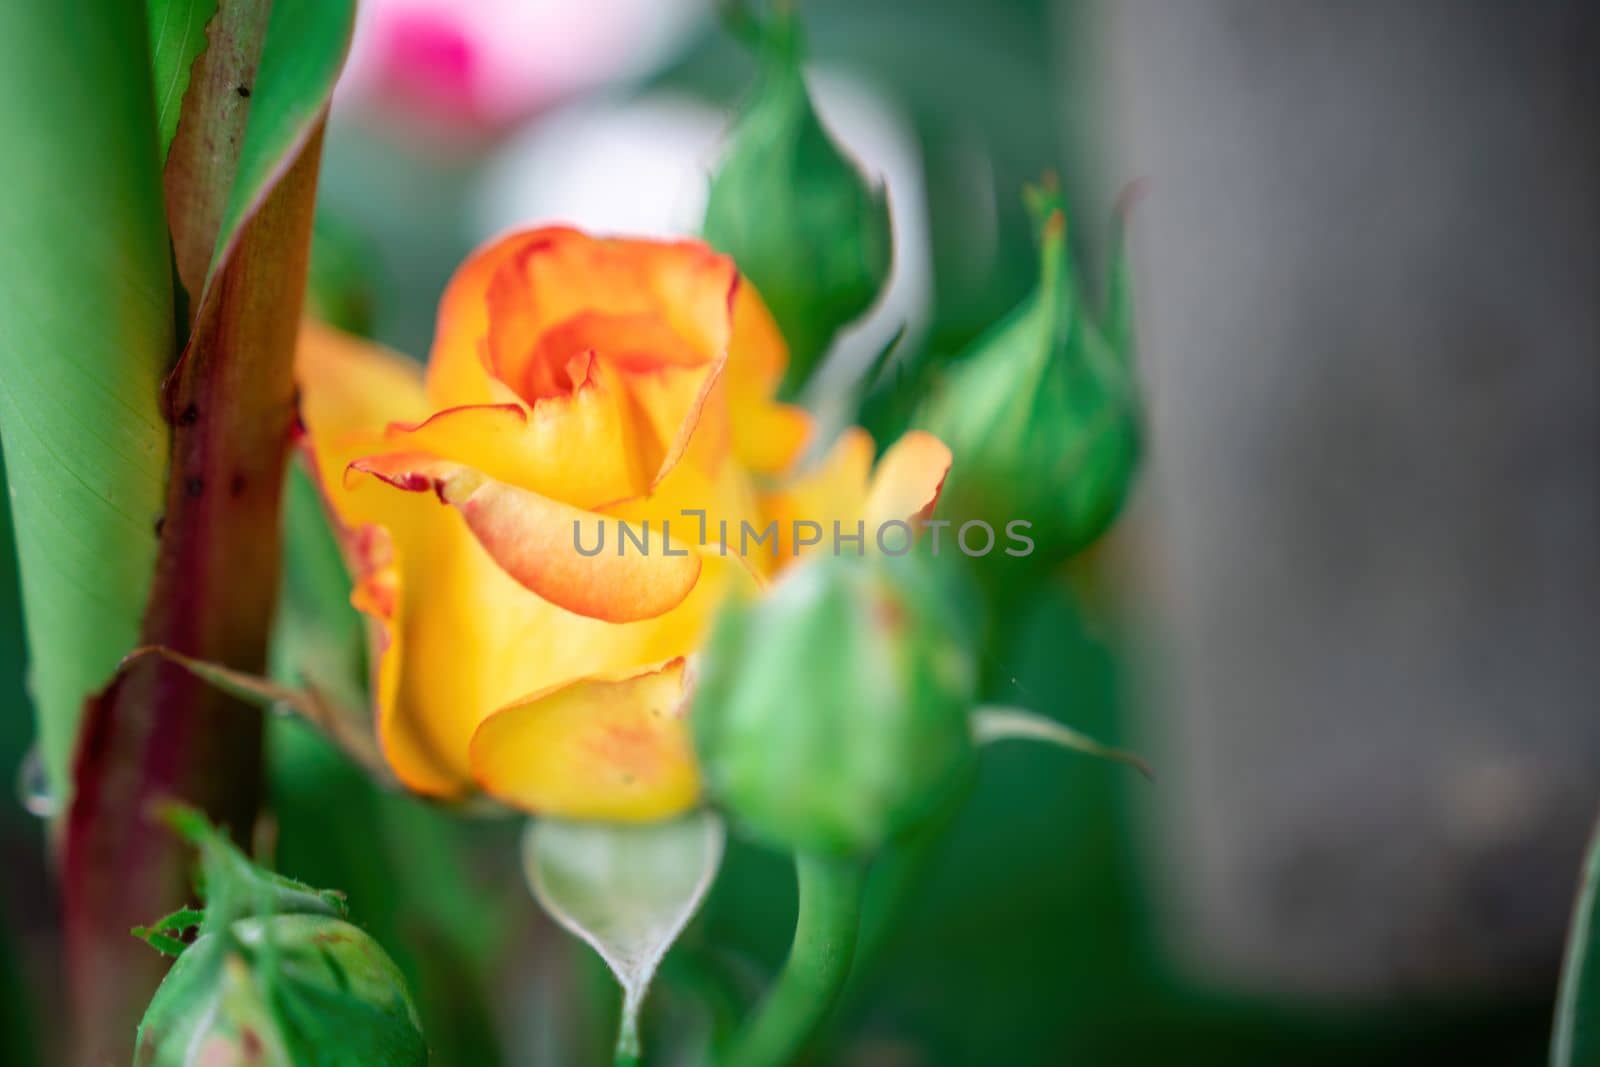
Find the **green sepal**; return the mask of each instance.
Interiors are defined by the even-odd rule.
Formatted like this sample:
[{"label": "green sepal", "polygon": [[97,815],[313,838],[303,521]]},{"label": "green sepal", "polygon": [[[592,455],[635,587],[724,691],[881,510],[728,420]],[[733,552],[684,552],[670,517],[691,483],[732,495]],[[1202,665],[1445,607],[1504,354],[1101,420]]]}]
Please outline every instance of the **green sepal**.
[{"label": "green sepal", "polygon": [[132,931],[133,935],[145,941],[163,955],[176,957],[189,947],[190,942],[182,940],[182,932],[190,928],[197,928],[205,919],[205,909],[183,907],[147,926],[135,926]]},{"label": "green sepal", "polygon": [[1106,745],[1073,728],[1035,712],[1020,708],[987,706],[975,709],[972,718],[974,740],[980,745],[1006,740],[1021,740],[1041,742],[1101,759],[1133,767],[1147,779],[1153,780],[1154,775],[1147,762],[1136,754]]},{"label": "green sepal", "polygon": [[1097,316],[1074,267],[1068,246],[1066,217],[1058,188],[1050,181],[1028,190],[1024,198],[1040,232],[1039,281],[1033,293],[943,370],[912,422],[936,435],[953,450],[953,466],[941,499],[942,514],[957,523],[981,519],[998,531],[1019,520],[1036,546],[1027,558],[1050,565],[1085,548],[1109,527],[1128,496],[1142,451],[1141,405],[1132,362],[1132,323],[1125,254],[1119,253],[1103,312]]},{"label": "green sepal", "polygon": [[161,812],[163,820],[199,851],[200,863],[197,888],[204,902],[200,926],[202,934],[214,932],[241,918],[264,915],[315,914],[344,918],[348,911],[342,894],[333,890],[319,890],[252,863],[222,831],[216,829],[198,810],[174,803]]},{"label": "green sepal", "polygon": [[792,398],[820,365],[838,331],[861,315],[875,302],[890,272],[892,249],[889,209],[882,186],[871,184],[823,126],[814,107],[803,73],[804,41],[798,20],[785,4],[762,20],[741,5],[730,5],[745,37],[755,42],[759,66],[757,81],[731,132],[729,148],[710,184],[703,232],[709,244],[732,257],[769,307],[791,351],[782,393]]}]

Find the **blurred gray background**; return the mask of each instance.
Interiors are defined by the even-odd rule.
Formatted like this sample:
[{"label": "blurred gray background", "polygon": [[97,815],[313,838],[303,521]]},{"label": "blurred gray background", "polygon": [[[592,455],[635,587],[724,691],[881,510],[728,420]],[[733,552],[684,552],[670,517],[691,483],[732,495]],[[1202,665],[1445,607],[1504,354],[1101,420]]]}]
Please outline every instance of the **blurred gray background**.
[{"label": "blurred gray background", "polygon": [[1135,532],[1152,643],[1145,732],[1167,777],[1149,811],[1171,933],[1193,965],[1243,985],[1346,995],[1505,990],[1547,984],[1558,956],[1583,842],[1600,800],[1600,116],[1596,3],[1130,1],[1092,6],[1094,77],[1116,176],[1151,179],[1134,225],[1143,361],[1153,412],[1154,454]]}]

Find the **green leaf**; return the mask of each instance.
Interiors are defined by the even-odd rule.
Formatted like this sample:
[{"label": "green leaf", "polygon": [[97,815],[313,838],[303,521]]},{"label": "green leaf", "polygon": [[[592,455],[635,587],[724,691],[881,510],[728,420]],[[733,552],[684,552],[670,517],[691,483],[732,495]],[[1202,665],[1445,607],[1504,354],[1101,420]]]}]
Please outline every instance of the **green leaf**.
[{"label": "green leaf", "polygon": [[1009,707],[980,707],[973,712],[972,721],[974,739],[979,745],[1011,739],[1040,741],[1133,767],[1149,780],[1154,778],[1148,763],[1135,754],[1107,746],[1072,728],[1029,710]]},{"label": "green leaf", "polygon": [[554,920],[592,946],[610,967],[623,989],[623,1006],[617,1049],[619,1063],[638,1056],[638,1014],[650,982],[662,958],[699,907],[719,867],[724,839],[723,823],[713,814],[702,810],[670,822],[623,824],[543,819],[530,823],[524,837],[524,871],[532,893]]},{"label": "green leaf", "polygon": [[172,292],[142,8],[125,0],[79,0],[73,3],[7,3],[0,6],[0,142],[0,279],[0,426],[16,530],[39,740],[50,788],[62,799],[69,785],[68,764],[83,703],[135,643],[153,571],[166,470],[167,430],[158,410],[158,390],[174,350]]},{"label": "green leaf", "polygon": [[176,133],[184,97],[190,81],[190,72],[195,60],[206,47],[205,27],[217,10],[218,0],[148,0],[148,18],[158,131],[161,157],[165,158]]},{"label": "green leaf", "polygon": [[256,214],[320,127],[348,43],[353,22],[353,0],[233,0],[221,6],[208,32],[209,45],[194,66],[192,83],[183,103],[182,120],[165,173],[177,272],[191,299],[190,321],[198,318],[200,304],[230,258],[247,220]]},{"label": "green leaf", "polygon": [[252,89],[251,105],[237,167],[213,251],[212,269],[224,261],[244,222],[255,213],[312,136],[325,115],[331,94],[341,69],[354,24],[354,0],[275,0],[272,6],[257,82]]},{"label": "green leaf", "polygon": [[1551,1052],[1551,1067],[1586,1067],[1600,1062],[1600,919],[1596,919],[1600,895],[1600,820],[1590,842],[1573,913],[1561,978]]}]

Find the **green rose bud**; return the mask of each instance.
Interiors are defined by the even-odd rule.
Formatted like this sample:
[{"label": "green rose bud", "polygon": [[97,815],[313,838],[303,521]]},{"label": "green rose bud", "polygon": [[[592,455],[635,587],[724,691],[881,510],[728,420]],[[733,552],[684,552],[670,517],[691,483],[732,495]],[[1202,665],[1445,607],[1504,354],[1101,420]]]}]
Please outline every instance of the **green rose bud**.
[{"label": "green rose bud", "polygon": [[920,557],[862,559],[848,556],[815,559],[790,572],[770,593],[750,603],[731,606],[721,618],[699,666],[691,722],[709,793],[743,827],[774,846],[841,855],[866,855],[913,826],[967,773],[974,750],[970,720],[976,673],[959,627]]},{"label": "green rose bud", "polygon": [[871,186],[820,123],[803,79],[801,32],[794,14],[782,9],[760,24],[746,23],[756,40],[760,66],[757,83],[731,134],[730,147],[711,183],[704,225],[705,240],[732,257],[762,295],[791,349],[783,393],[792,397],[820,363],[837,331],[870,308],[888,276],[892,252],[889,214],[882,188]]},{"label": "green rose bud", "polygon": [[949,445],[955,460],[941,499],[943,513],[957,523],[981,518],[998,530],[1019,519],[1032,525],[1023,531],[1037,544],[1032,559],[1052,563],[1088,545],[1110,525],[1128,493],[1140,453],[1140,417],[1137,387],[1131,364],[1131,336],[1122,263],[1115,272],[1107,312],[1095,319],[1072,271],[1060,198],[1053,187],[1029,190],[1029,205],[1041,229],[1041,277],[1036,290],[947,369],[913,420]]},{"label": "green rose bud", "polygon": [[[179,955],[140,1021],[134,1067],[225,1067],[230,1064],[275,1067],[405,1067],[427,1063],[428,1054],[413,1004],[397,967],[372,937],[343,918],[342,900],[254,867],[226,838],[192,812],[174,816],[181,830],[201,847],[206,910],[183,910],[138,933],[159,949]],[[199,934],[190,944],[180,940],[183,931],[196,926]]]},{"label": "green rose bud", "polygon": [[397,967],[372,938],[353,924],[327,916],[295,914],[237,920],[224,932],[203,934],[178,957],[148,1008],[138,1033],[137,1067],[214,1064],[351,1065],[408,1065],[428,1062],[417,1017]]}]

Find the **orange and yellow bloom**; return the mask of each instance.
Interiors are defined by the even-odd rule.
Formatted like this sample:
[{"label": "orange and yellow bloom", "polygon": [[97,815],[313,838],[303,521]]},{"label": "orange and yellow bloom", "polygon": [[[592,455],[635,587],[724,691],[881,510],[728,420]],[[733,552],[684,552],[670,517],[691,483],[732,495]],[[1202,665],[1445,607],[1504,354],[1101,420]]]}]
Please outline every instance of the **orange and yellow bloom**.
[{"label": "orange and yellow bloom", "polygon": [[[948,470],[949,452],[929,434],[909,433],[873,465],[873,442],[859,430],[846,431],[815,470],[795,472],[812,427],[804,412],[772,401],[788,357],[772,318],[732,264],[700,243],[599,239],[566,229],[544,229],[507,236],[470,257],[445,291],[426,375],[404,358],[314,324],[306,326],[297,363],[306,442],[354,576],[353,602],[370,620],[376,729],[385,757],[402,783],[422,793],[453,799],[481,791],[519,808],[573,817],[643,819],[668,816],[694,804],[700,785],[683,717],[692,656],[725,595],[757,588],[793,557],[794,546],[742,555],[718,530],[802,519],[824,525],[926,518]],[[656,536],[651,551],[579,551],[621,521]]]}]

